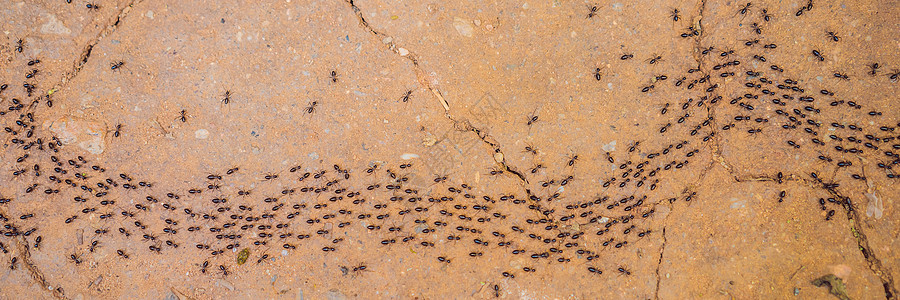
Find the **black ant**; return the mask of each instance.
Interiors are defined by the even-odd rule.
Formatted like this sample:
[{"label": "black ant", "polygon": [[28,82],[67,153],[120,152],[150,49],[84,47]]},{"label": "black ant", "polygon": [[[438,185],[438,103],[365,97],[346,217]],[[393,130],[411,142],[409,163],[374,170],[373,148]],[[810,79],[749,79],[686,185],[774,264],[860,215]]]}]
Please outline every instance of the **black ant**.
[{"label": "black ant", "polygon": [[752,5],[752,3],[748,2],[746,5],[739,10],[739,13],[742,15],[746,14],[749,10],[749,9]]},{"label": "black ant", "polygon": [[527,125],[530,126],[538,121],[539,116],[533,113],[528,116],[528,118]]},{"label": "black ant", "polygon": [[589,7],[589,11],[590,9],[589,15],[588,13],[587,18],[591,18],[595,16],[599,9],[598,6],[594,5],[590,6]]},{"label": "black ant", "polygon": [[662,60],[662,57],[658,55],[654,55],[654,57],[649,60],[650,65],[651,64],[654,64]]},{"label": "black ant", "polygon": [[238,171],[239,171],[239,167],[236,167],[232,168],[226,171],[226,175],[230,175]]},{"label": "black ant", "polygon": [[180,112],[180,118],[179,118],[183,123],[186,122],[187,118],[186,117],[186,110],[182,109]]},{"label": "black ant", "polygon": [[900,76],[900,70],[895,69],[891,71],[894,72],[889,74],[888,73],[889,78],[892,82],[896,82]]},{"label": "black ant", "polygon": [[118,71],[125,63],[121,61],[116,61],[111,63],[110,64],[110,69],[113,71]]},{"label": "black ant", "polygon": [[878,63],[874,63],[869,66],[870,70],[869,74],[872,76],[876,76],[877,74],[877,70],[881,67]]},{"label": "black ant", "polygon": [[94,3],[87,3],[86,6],[89,10],[96,10],[100,9],[100,6]]},{"label": "black ant", "polygon": [[767,9],[762,9],[762,14],[764,21],[769,22],[771,19],[772,15],[768,13]]},{"label": "black ant", "polygon": [[222,103],[227,105],[230,102],[232,94],[230,91],[231,90],[226,90],[223,95],[223,99],[221,101]]},{"label": "black ant", "polygon": [[23,52],[24,46],[25,43],[23,39],[18,39],[16,43],[16,46],[15,51],[21,53]]},{"label": "black ant", "polygon": [[80,265],[82,263],[82,259],[81,261],[80,256],[74,253],[69,256],[69,259],[73,261],[76,265]]},{"label": "black ant", "polygon": [[578,159],[578,155],[576,154],[570,157],[568,162],[567,163],[568,166],[574,166],[575,163]]},{"label": "black ant", "polygon": [[755,22],[751,24],[751,29],[752,29],[754,33],[758,34],[758,35],[762,33],[761,29],[758,24],[759,23],[755,23]]},{"label": "black ant", "polygon": [[603,75],[601,71],[603,70],[600,68],[596,68],[594,74],[594,78],[598,81],[600,81],[601,80]]},{"label": "black ant", "polygon": [[310,114],[314,113],[317,103],[318,105],[317,101],[313,101],[309,103],[309,107],[308,105],[304,110],[308,113]]},{"label": "black ant", "polygon": [[120,136],[120,132],[122,125],[123,124],[118,124],[117,123],[116,128],[114,132],[114,137],[118,137]]},{"label": "black ant", "polygon": [[408,102],[410,96],[412,92],[412,90],[408,90],[401,98],[402,102]]},{"label": "black ant", "polygon": [[633,58],[633,54],[627,53],[623,54],[620,58],[620,60],[625,60]]},{"label": "black ant", "polygon": [[631,275],[631,272],[623,267],[620,267],[616,270],[618,271],[622,274],[627,275]]},{"label": "black ant", "polygon": [[820,61],[824,61],[825,59],[819,51],[814,49],[813,51],[812,49],[812,54]]},{"label": "black ant", "polygon": [[675,22],[679,21],[681,17],[679,14],[680,12],[677,8],[673,8],[670,13],[670,15]]},{"label": "black ant", "polygon": [[826,31],[826,36],[835,42],[837,42],[841,39],[840,38],[835,32],[831,31]]},{"label": "black ant", "polygon": [[530,145],[526,145],[523,152],[532,153],[530,154],[537,155],[537,150],[534,146]]},{"label": "black ant", "polygon": [[330,79],[334,82],[336,83],[338,79],[338,76],[335,70],[332,70],[330,74]]}]

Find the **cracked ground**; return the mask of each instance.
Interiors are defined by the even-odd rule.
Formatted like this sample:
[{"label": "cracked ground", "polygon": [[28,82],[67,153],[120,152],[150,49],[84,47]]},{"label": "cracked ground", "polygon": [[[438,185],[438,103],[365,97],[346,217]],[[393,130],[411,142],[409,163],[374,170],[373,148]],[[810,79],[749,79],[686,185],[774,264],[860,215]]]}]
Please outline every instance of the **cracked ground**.
[{"label": "cracked ground", "polygon": [[[627,2],[503,1],[480,4],[437,1],[78,1],[0,1],[3,39],[0,43],[0,136],[0,298],[149,299],[293,298],[298,299],[494,299],[761,299],[897,299],[899,219],[894,215],[900,190],[900,81],[898,5],[891,1],[673,1]],[[828,274],[840,279],[841,290],[813,284]]]}]

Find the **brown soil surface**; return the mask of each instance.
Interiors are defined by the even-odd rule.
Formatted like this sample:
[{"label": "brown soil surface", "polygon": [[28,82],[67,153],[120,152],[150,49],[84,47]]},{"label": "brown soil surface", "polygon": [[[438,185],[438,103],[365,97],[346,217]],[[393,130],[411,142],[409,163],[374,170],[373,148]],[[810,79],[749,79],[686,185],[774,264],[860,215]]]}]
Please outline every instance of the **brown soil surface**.
[{"label": "brown soil surface", "polygon": [[900,196],[900,59],[900,5],[895,1],[610,1],[606,2],[526,1],[224,1],[0,1],[0,111],[0,226],[0,299],[136,299],[493,299],[830,299],[829,288],[811,282],[830,273],[841,279],[850,299],[897,299]]}]

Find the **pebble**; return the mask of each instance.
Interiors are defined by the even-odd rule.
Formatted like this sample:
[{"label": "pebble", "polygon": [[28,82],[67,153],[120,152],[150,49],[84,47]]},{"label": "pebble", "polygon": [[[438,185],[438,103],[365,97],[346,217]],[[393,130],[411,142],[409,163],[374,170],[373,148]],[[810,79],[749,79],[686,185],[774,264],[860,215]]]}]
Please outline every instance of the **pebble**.
[{"label": "pebble", "polygon": [[406,160],[408,160],[417,158],[421,157],[419,155],[410,153],[406,153],[401,155],[401,159]]},{"label": "pebble", "polygon": [[235,289],[233,285],[229,282],[225,280],[221,279],[216,280],[216,284],[225,288],[231,291],[234,291]]},{"label": "pebble", "polygon": [[79,147],[93,154],[100,154],[104,151],[105,147],[104,137],[106,133],[106,126],[102,123],[83,119],[70,115],[66,115],[54,121],[48,121],[44,122],[43,127],[50,130],[64,145],[75,144]]},{"label": "pebble", "polygon": [[404,57],[408,55],[409,53],[410,52],[406,49],[401,47],[401,48],[398,49],[398,52],[400,56],[404,56]]},{"label": "pebble", "polygon": [[615,140],[602,146],[602,150],[609,152],[615,151],[616,148],[615,147],[617,142]]},{"label": "pebble", "polygon": [[329,300],[343,300],[347,299],[347,296],[343,293],[339,291],[336,289],[331,289],[333,290],[329,290],[325,295],[325,298]]},{"label": "pebble", "polygon": [[195,132],[195,138],[200,139],[207,139],[209,136],[209,131],[205,129],[200,129],[196,131]]},{"label": "pebble", "polygon": [[46,14],[41,16],[48,21],[41,25],[40,32],[44,34],[70,35],[72,31],[63,24],[55,15],[51,14]]},{"label": "pebble", "polygon": [[454,19],[453,24],[454,28],[457,30],[460,35],[467,37],[472,37],[474,33],[474,29],[470,23],[470,22],[464,19],[458,17]]}]

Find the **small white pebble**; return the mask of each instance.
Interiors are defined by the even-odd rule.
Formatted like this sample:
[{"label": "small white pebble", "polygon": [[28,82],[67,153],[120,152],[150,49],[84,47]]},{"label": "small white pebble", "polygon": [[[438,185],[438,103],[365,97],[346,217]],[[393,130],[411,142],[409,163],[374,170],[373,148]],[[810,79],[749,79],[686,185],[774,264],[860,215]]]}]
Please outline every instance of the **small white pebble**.
[{"label": "small white pebble", "polygon": [[421,157],[419,155],[410,153],[406,153],[401,155],[401,159],[406,160],[408,160],[417,158]]},{"label": "small white pebble", "polygon": [[209,131],[205,129],[200,129],[196,131],[195,132],[195,138],[200,139],[207,139],[209,136]]},{"label": "small white pebble", "polygon": [[401,47],[401,48],[398,49],[398,53],[402,56],[407,56],[409,53],[410,52],[406,49]]}]

